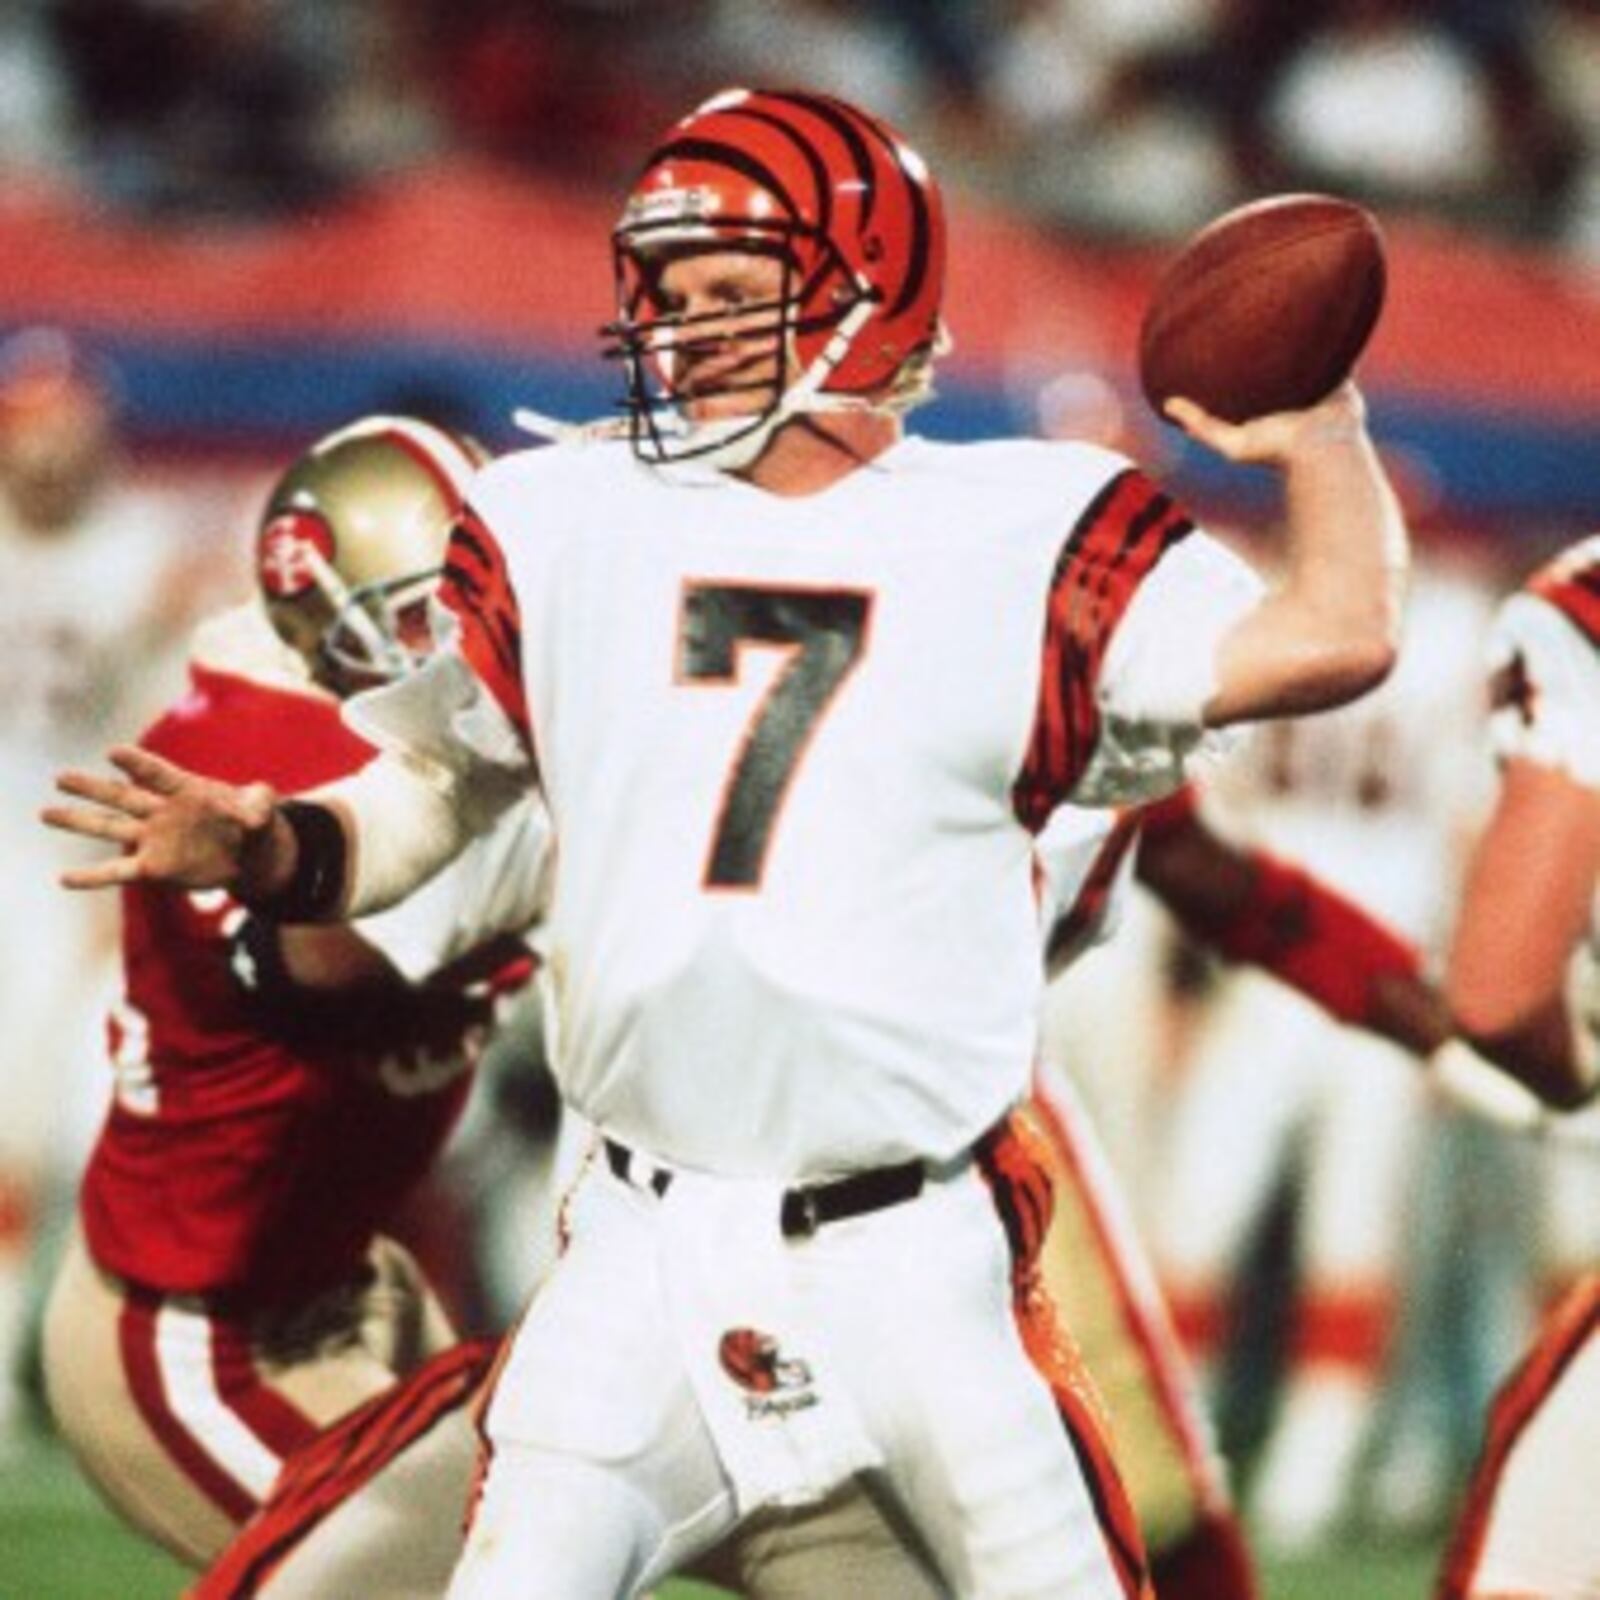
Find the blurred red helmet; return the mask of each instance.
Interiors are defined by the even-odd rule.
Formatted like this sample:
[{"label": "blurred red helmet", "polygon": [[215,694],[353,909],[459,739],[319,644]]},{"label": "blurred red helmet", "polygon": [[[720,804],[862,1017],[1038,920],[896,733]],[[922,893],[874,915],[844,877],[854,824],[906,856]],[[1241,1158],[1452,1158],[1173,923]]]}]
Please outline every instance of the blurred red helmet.
[{"label": "blurred red helmet", "polygon": [[[646,459],[712,458],[722,465],[753,458],[778,422],[798,412],[852,409],[903,411],[931,394],[931,364],[945,342],[940,315],[945,256],[945,223],[939,191],[923,159],[883,122],[837,99],[805,92],[730,90],[714,97],[673,127],[648,158],[613,234],[619,312],[607,353],[625,361],[634,446]],[[735,422],[697,428],[675,413],[671,355],[706,321],[665,310],[658,288],[662,263],[682,254],[726,249],[776,256],[784,265],[783,288],[756,326],[742,325],[740,339],[781,340],[786,353],[785,385],[765,409]]]},{"label": "blurred red helmet", "polygon": [[108,413],[113,405],[113,383],[107,371],[65,330],[47,325],[21,329],[0,343],[0,427],[25,422],[39,415],[68,412],[99,416]]}]

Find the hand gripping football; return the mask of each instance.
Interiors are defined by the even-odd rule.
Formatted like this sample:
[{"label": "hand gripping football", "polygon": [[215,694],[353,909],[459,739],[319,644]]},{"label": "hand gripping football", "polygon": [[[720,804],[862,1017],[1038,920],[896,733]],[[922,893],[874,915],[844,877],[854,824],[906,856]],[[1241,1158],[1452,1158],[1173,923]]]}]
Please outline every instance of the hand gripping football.
[{"label": "hand gripping football", "polygon": [[1222,215],[1193,236],[1160,275],[1139,332],[1139,374],[1146,398],[1159,415],[1166,399],[1182,395],[1231,423],[1278,411],[1302,409],[1328,396],[1348,375],[1376,325],[1385,291],[1385,260],[1380,232],[1373,215],[1352,202],[1320,194],[1285,194],[1253,202]]}]

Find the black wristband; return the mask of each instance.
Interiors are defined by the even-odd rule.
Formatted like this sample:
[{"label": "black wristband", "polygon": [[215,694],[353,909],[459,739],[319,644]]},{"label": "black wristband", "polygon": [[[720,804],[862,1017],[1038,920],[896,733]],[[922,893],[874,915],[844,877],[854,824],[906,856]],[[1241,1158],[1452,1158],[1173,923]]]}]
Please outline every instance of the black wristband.
[{"label": "black wristband", "polygon": [[349,847],[342,823],[329,807],[312,802],[290,800],[279,803],[278,812],[295,836],[297,847],[295,867],[290,879],[275,894],[242,897],[260,915],[280,922],[303,923],[329,920],[343,898]]}]

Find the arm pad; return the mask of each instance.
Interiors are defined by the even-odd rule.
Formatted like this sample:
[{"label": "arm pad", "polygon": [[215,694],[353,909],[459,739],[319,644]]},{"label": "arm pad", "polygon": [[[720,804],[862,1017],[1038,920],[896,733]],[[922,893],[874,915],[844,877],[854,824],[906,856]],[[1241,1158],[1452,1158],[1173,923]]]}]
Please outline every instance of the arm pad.
[{"label": "arm pad", "polygon": [[425,769],[397,755],[382,753],[354,775],[306,796],[343,814],[350,846],[347,897],[341,915],[353,919],[396,904],[455,857],[471,835],[456,797],[454,783],[445,769],[430,763]]},{"label": "arm pad", "polygon": [[1422,970],[1417,949],[1352,902],[1301,869],[1292,867],[1261,851],[1250,852],[1257,871],[1252,893],[1226,916],[1210,920],[1189,919],[1190,929],[1229,959],[1261,966],[1311,999],[1341,1021],[1360,1025],[1370,1021],[1376,983],[1387,977],[1417,978]]}]

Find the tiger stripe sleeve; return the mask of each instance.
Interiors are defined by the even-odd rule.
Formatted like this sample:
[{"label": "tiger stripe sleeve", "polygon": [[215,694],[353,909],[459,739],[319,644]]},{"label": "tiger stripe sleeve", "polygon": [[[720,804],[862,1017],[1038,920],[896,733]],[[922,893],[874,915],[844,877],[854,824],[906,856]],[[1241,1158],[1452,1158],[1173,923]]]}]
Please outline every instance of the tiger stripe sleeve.
[{"label": "tiger stripe sleeve", "polygon": [[522,627],[519,607],[502,548],[483,520],[469,504],[452,529],[437,597],[460,622],[459,651],[516,729],[530,752],[536,748],[522,667]]},{"label": "tiger stripe sleeve", "polygon": [[1048,594],[1039,695],[1028,749],[1012,795],[1017,816],[1033,831],[1041,829],[1053,809],[1070,795],[1093,758],[1103,732],[1098,693],[1101,670],[1115,633],[1139,587],[1169,552],[1193,531],[1193,522],[1138,469],[1129,467],[1113,477],[1092,500],[1072,528],[1055,563]]}]

